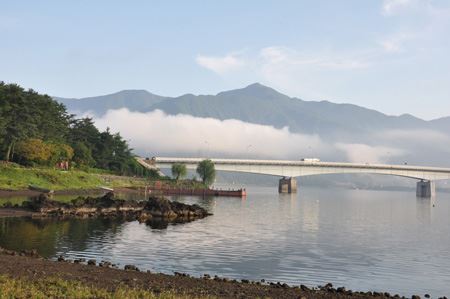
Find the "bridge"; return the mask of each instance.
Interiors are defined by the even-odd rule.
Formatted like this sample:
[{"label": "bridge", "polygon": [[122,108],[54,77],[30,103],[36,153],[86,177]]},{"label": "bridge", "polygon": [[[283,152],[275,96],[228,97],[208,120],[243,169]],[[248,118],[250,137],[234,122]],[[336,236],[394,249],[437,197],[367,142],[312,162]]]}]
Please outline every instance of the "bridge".
[{"label": "bridge", "polygon": [[[228,159],[210,159],[214,164],[216,170],[223,171],[239,172],[270,175],[282,177],[279,182],[279,193],[291,193],[297,191],[296,177],[326,174],[351,173],[362,173],[386,175],[405,177],[418,180],[416,193],[418,197],[431,197],[435,195],[435,180],[450,180],[450,168],[445,168],[418,166],[402,165],[344,163],[338,162],[302,161],[270,160]],[[196,169],[198,163],[205,159],[201,158],[182,158],[154,157],[150,159],[137,158],[138,162],[145,167],[154,169],[169,168],[175,163],[181,163],[186,165],[187,169]]]}]

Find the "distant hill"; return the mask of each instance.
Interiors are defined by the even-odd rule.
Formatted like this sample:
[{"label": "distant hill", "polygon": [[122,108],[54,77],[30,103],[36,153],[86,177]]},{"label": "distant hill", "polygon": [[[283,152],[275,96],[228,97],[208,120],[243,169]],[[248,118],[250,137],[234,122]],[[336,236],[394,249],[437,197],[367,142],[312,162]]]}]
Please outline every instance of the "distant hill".
[{"label": "distant hill", "polygon": [[433,120],[429,122],[433,125],[432,126],[443,131],[450,132],[449,130],[450,128],[450,117],[445,117],[434,120]]},{"label": "distant hill", "polygon": [[244,88],[222,92],[215,95],[196,95],[188,94],[177,97],[165,97],[153,94],[143,90],[125,90],[114,94],[80,99],[54,98],[65,105],[70,112],[81,113],[88,111],[101,115],[110,109],[127,108],[132,111],[147,112],[159,109],[169,114],[186,114],[201,117],[210,117],[218,119],[236,119],[252,123],[270,125],[280,128],[287,126],[294,132],[302,132],[312,134],[319,134],[324,137],[333,138],[338,138],[343,141],[350,141],[355,140],[369,142],[365,137],[368,133],[380,130],[393,129],[399,130],[404,129],[434,129],[450,133],[450,117],[431,121],[426,121],[407,114],[399,116],[390,116],[377,111],[350,104],[338,104],[327,101],[304,101],[300,99],[286,96],[269,87],[256,83]]},{"label": "distant hill", "polygon": [[113,94],[79,99],[68,98],[52,97],[57,101],[64,104],[70,112],[77,113],[81,113],[89,111],[97,115],[101,115],[112,109],[119,109],[124,107],[134,111],[148,111],[152,110],[152,106],[164,100],[165,98],[151,93],[144,90],[124,90]]}]

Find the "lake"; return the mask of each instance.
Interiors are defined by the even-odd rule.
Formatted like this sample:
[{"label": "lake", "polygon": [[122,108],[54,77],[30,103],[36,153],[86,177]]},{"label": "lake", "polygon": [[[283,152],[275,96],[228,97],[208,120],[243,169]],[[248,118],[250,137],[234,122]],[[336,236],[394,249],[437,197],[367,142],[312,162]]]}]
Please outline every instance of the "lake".
[{"label": "lake", "polygon": [[36,248],[42,255],[52,258],[62,255],[68,258],[82,257],[87,259],[106,260],[122,265],[133,264],[142,269],[166,273],[183,272],[198,276],[206,273],[230,278],[287,282],[294,285],[303,284],[313,286],[322,285],[328,282],[354,290],[387,291],[407,296],[414,294],[423,295],[427,293],[437,297],[450,294],[450,193],[439,193],[436,199],[417,199],[413,191],[405,192],[328,189],[311,188],[302,186],[297,195],[279,195],[276,188],[256,187],[247,188],[248,194],[247,199],[182,197],[172,198],[187,203],[196,203],[208,209],[215,215],[186,224],[172,225],[162,229],[133,222],[99,219],[57,221],[7,218],[0,219],[0,246],[15,250]]}]

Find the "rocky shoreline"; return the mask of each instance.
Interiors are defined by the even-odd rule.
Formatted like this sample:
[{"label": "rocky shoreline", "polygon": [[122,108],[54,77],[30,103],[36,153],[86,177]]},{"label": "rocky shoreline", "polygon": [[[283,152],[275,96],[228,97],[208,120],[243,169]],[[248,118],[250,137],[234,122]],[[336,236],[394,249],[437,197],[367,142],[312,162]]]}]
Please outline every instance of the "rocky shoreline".
[{"label": "rocky shoreline", "polygon": [[[0,248],[0,275],[6,275],[13,278],[22,278],[32,281],[50,277],[73,281],[77,281],[91,286],[104,288],[112,291],[121,286],[126,286],[131,288],[148,290],[156,294],[167,291],[184,296],[224,298],[362,298],[388,298],[403,299],[407,298],[402,296],[385,292],[361,292],[349,290],[343,287],[335,287],[331,284],[312,288],[304,285],[292,286],[278,282],[252,281],[244,279],[240,281],[208,275],[198,278],[185,274],[176,272],[172,275],[140,271],[138,267],[131,265],[126,265],[121,269],[109,262],[104,261],[100,262],[93,260],[86,261],[82,259],[70,260],[60,257],[55,261],[47,260],[40,257],[37,252],[33,250],[17,252]],[[419,299],[416,294],[408,298]]]},{"label": "rocky shoreline", "polygon": [[0,209],[0,216],[4,210],[6,216],[30,216],[36,218],[56,217],[61,218],[68,218],[72,217],[81,218],[98,217],[123,218],[130,221],[137,220],[141,223],[153,223],[157,222],[170,223],[181,223],[188,222],[206,217],[212,215],[204,209],[196,204],[190,205],[169,200],[163,197],[158,197],[152,196],[146,201],[123,200],[114,198],[114,193],[111,192],[101,197],[79,197],[73,200],[69,203],[65,203],[53,200],[46,194],[42,194],[27,201],[23,202],[21,206],[11,206]]}]

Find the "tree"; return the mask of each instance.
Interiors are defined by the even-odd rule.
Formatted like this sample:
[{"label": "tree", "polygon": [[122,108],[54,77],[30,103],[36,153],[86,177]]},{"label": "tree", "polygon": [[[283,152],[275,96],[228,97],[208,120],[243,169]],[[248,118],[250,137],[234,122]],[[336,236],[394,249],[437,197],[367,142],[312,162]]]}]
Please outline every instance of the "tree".
[{"label": "tree", "polygon": [[202,181],[206,186],[210,186],[214,181],[215,177],[216,174],[214,165],[212,161],[208,159],[201,161],[198,165],[196,170],[202,180]]},{"label": "tree", "polygon": [[15,145],[19,142],[29,139],[40,139],[45,142],[49,141],[63,143],[66,137],[68,129],[68,125],[72,117],[68,115],[64,106],[58,103],[46,95],[41,95],[31,89],[26,91],[21,87],[15,84],[5,84],[0,81],[0,152],[4,159],[8,161],[13,158],[14,154]]},{"label": "tree", "polygon": [[75,163],[79,166],[90,167],[94,165],[95,165],[95,160],[93,159],[91,149],[86,146],[85,143],[79,141],[75,143],[73,147],[74,153],[73,159]]},{"label": "tree", "polygon": [[172,169],[172,174],[175,178],[178,183],[179,178],[181,178],[185,177],[187,173],[187,169],[185,164],[179,163],[174,163],[172,166],[171,171]]},{"label": "tree", "polygon": [[31,89],[25,90],[17,84],[6,84],[0,80],[0,159],[19,163],[32,164],[36,163],[49,165],[61,161],[67,161],[73,159],[75,165],[100,168],[110,170],[118,174],[146,176],[158,176],[155,172],[146,169],[136,161],[128,144],[118,133],[113,134],[108,129],[102,132],[98,130],[91,118],[76,119],[73,115],[68,114],[64,105],[57,102],[47,95],[40,94]]},{"label": "tree", "polygon": [[49,148],[50,148],[51,156],[49,160],[51,164],[54,164],[58,162],[65,161],[69,161],[73,158],[74,154],[74,151],[72,147],[66,144],[58,143],[52,143],[48,144]]},{"label": "tree", "polygon": [[44,143],[41,139],[29,139],[27,140],[18,142],[16,148],[17,155],[19,156],[20,160],[28,164],[36,163],[39,164],[44,164],[48,162],[51,157],[52,153],[52,149],[49,145]]}]

